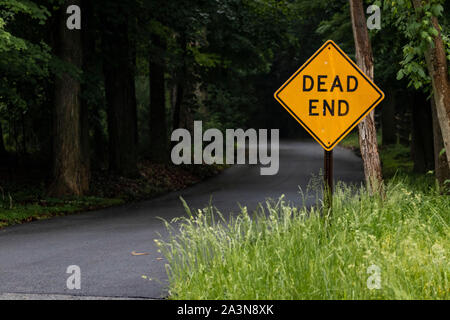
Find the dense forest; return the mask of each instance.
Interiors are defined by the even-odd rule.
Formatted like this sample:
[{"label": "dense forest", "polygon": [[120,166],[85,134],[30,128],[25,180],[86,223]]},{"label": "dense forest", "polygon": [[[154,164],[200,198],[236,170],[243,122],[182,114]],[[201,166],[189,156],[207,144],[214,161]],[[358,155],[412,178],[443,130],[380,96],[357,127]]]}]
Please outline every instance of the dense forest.
[{"label": "dense forest", "polygon": [[[278,306],[272,300],[367,300],[400,299],[449,300],[450,291],[450,0],[0,0],[0,299],[152,299],[170,317],[241,315],[263,315],[254,308],[274,306],[273,318],[290,311],[286,304]],[[178,304],[162,304],[160,299],[183,300]],[[230,299],[219,305],[209,301]],[[186,299],[208,301],[190,304]],[[261,304],[244,301],[264,299]]]},{"label": "dense forest", "polygon": [[[170,164],[171,132],[178,127],[192,130],[194,120],[202,120],[205,128],[280,128],[282,138],[307,137],[306,132],[273,100],[273,92],[329,38],[337,43],[356,60],[351,14],[352,1],[266,0],[204,0],[174,1],[134,0],[127,1],[51,0],[2,0],[0,5],[0,186],[8,192],[6,185],[13,185],[24,176],[29,179],[35,171],[38,190],[55,197],[89,195],[96,172],[133,179],[140,176],[139,164],[143,161],[154,164]],[[412,161],[414,173],[432,172],[442,185],[450,178],[450,106],[449,102],[450,18],[450,2],[441,0],[413,1],[366,1],[364,9],[370,4],[381,6],[381,29],[368,30],[373,54],[375,83],[386,93],[386,99],[374,114],[382,148],[394,147],[406,151],[406,157]]]}]

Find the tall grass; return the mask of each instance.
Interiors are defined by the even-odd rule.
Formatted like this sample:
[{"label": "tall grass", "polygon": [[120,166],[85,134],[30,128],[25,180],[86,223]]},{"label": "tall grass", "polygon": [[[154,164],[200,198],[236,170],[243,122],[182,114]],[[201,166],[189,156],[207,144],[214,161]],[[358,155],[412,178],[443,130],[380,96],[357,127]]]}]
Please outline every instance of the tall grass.
[{"label": "tall grass", "polygon": [[[317,208],[297,208],[287,203],[281,198],[276,202],[268,202],[251,215],[244,206],[239,215],[228,220],[211,207],[193,213],[186,205],[188,216],[166,224],[172,230],[168,241],[157,241],[168,262],[167,269],[170,285],[171,299],[446,299],[450,298],[449,265],[450,240],[449,236],[450,200],[448,196],[440,196],[436,190],[416,187],[404,180],[398,178],[388,183],[386,200],[370,196],[365,189],[340,185],[335,189],[333,214],[324,216]],[[381,289],[368,289],[369,276],[368,268],[374,264],[380,271]]]}]

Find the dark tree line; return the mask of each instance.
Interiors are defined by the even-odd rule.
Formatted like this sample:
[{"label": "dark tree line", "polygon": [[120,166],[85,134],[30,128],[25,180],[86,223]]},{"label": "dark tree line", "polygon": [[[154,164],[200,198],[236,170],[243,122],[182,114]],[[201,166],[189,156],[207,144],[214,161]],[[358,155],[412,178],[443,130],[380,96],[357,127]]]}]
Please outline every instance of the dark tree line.
[{"label": "dark tree line", "polygon": [[[304,135],[303,129],[271,98],[273,93],[326,39],[334,39],[350,56],[355,50],[351,22],[349,1],[320,1],[234,0],[214,1],[208,0],[174,1],[136,0],[127,1],[51,0],[28,1],[12,0],[1,3],[0,24],[0,157],[9,168],[30,159],[52,169],[48,184],[49,193],[56,196],[86,194],[89,190],[91,172],[107,168],[111,174],[129,177],[139,176],[138,159],[146,158],[155,163],[169,163],[170,133],[181,126],[190,129],[194,120],[203,120],[204,126],[222,129],[242,127],[280,128],[282,137],[296,137]],[[431,78],[426,74],[427,64],[425,57],[435,57],[437,52],[424,50],[424,55],[404,58],[404,44],[413,41],[400,31],[387,5],[383,10],[384,32],[369,32],[373,50],[375,82],[386,92],[387,98],[374,117],[376,128],[382,131],[383,145],[404,144],[410,146],[415,170],[420,173],[435,169],[441,183],[449,176],[445,153],[447,134],[441,130],[443,122],[442,109],[446,102],[439,101],[439,108],[434,108],[429,96],[434,96]],[[78,5],[81,9],[81,30],[66,28],[68,5]],[[411,85],[407,80],[418,81],[413,72],[402,78],[398,76],[399,70],[405,74],[413,61],[425,71],[421,86]],[[448,26],[448,18],[431,5],[441,25]],[[448,46],[448,28],[443,28],[441,41]],[[435,75],[434,83],[443,80]]]}]

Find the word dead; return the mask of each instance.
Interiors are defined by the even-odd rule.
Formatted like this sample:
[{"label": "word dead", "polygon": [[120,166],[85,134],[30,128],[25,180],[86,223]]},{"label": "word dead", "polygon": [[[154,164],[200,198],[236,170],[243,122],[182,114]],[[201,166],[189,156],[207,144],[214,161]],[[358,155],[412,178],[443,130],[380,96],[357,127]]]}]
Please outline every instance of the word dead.
[{"label": "word dead", "polygon": [[[356,77],[351,75],[347,76],[345,80],[342,80],[338,75],[332,80],[326,75],[318,75],[316,79],[308,75],[303,75],[303,79],[302,92],[308,92],[312,91],[317,92],[355,92],[358,87],[358,81]],[[319,116],[321,113],[324,117],[328,114],[332,116],[340,116],[338,117],[346,116],[349,112],[349,104],[346,100],[340,99],[336,100],[334,99],[328,100],[324,99],[321,101],[317,99],[310,99],[308,107],[310,117],[311,116]],[[322,112],[318,111],[322,109]]]},{"label": "word dead", "polygon": [[[248,164],[261,164],[260,175],[277,175],[279,168],[279,129],[274,129],[270,130],[270,155],[268,148],[268,129],[259,129],[258,132],[254,129],[249,129],[245,131],[242,129],[227,129],[225,133],[225,140],[222,132],[217,129],[208,129],[203,133],[202,121],[194,121],[194,142],[192,147],[192,140],[191,133],[185,129],[178,129],[173,132],[171,138],[171,142],[180,142],[173,147],[171,154],[172,161],[175,165],[188,164],[192,164],[192,160],[194,164],[225,164],[246,164],[246,155],[248,152]],[[208,143],[204,148],[204,143]],[[192,150],[194,154],[192,159]]]}]

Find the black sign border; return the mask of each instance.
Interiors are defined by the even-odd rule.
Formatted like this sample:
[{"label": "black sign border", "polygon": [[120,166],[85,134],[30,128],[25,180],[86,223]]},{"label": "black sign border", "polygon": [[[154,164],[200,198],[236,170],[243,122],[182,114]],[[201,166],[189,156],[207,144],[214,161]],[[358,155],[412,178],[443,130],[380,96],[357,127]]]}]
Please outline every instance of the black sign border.
[{"label": "black sign border", "polygon": [[[298,71],[294,73],[288,81],[279,89],[275,92],[275,97],[304,128],[328,151],[332,150],[341,139],[346,135],[374,108],[384,99],[384,94],[359,68],[332,40],[328,40]],[[353,122],[335,141],[328,146],[296,115],[279,96],[286,86],[290,84],[316,57],[318,55],[330,45],[332,45],[342,57],[346,59],[354,68],[375,90],[380,96],[375,102],[362,113],[362,115]]]}]

